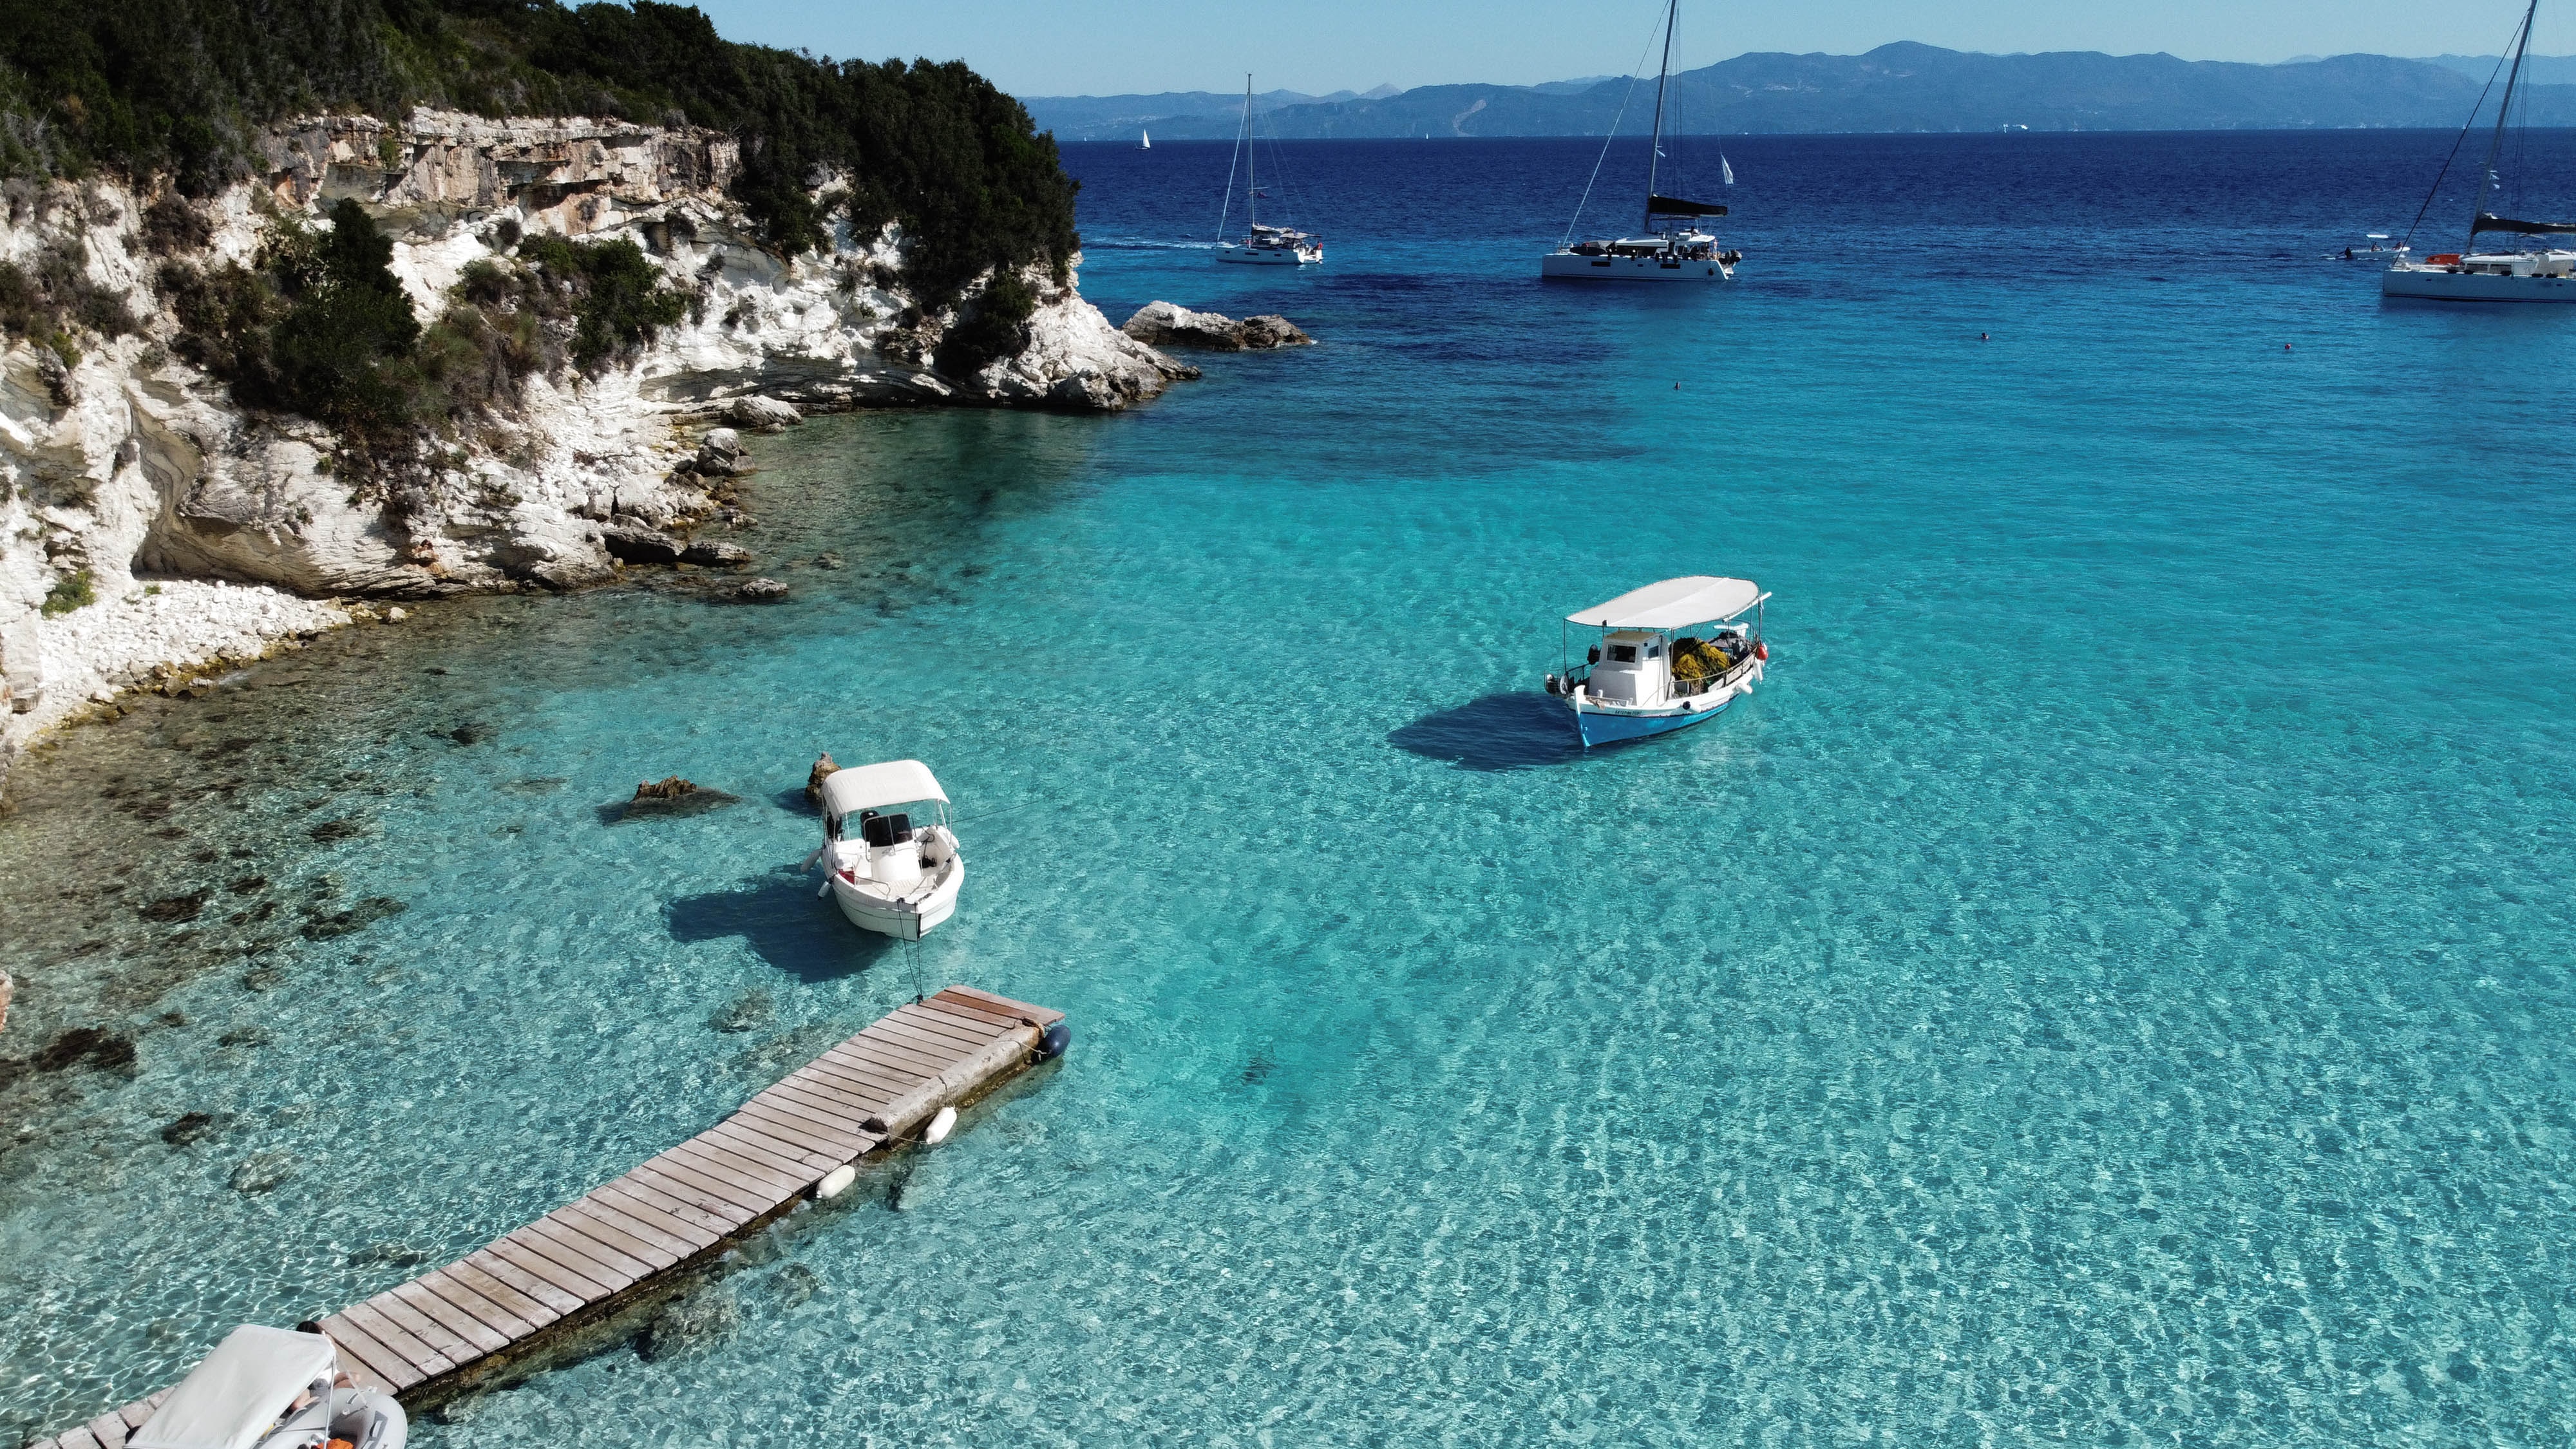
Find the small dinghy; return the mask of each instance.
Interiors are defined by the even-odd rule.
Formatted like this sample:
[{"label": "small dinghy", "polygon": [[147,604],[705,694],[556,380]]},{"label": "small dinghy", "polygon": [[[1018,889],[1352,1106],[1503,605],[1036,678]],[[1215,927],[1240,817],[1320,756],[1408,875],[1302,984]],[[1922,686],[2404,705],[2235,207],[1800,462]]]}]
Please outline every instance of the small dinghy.
[{"label": "small dinghy", "polygon": [[[1563,673],[1546,676],[1547,693],[1566,700],[1584,747],[1642,738],[1704,722],[1752,691],[1770,657],[1761,628],[1762,607],[1769,595],[1748,579],[1695,576],[1660,581],[1566,617],[1564,638],[1567,663]],[[1570,664],[1570,628],[1599,629],[1599,642],[1589,647],[1584,666]],[[1748,611],[1756,616],[1749,627],[1740,618]]]},{"label": "small dinghy", "polygon": [[863,929],[907,940],[919,940],[953,914],[965,870],[947,819],[947,798],[930,770],[919,761],[903,760],[843,769],[826,776],[821,786],[826,838],[814,858],[826,869],[826,884],[846,918]]},{"label": "small dinghy", "polygon": [[357,1449],[401,1449],[407,1438],[407,1417],[390,1394],[356,1387],[338,1368],[336,1347],[326,1335],[244,1325],[233,1330],[170,1394],[160,1407],[126,1442],[130,1449],[324,1449],[324,1445],[341,1441]]}]

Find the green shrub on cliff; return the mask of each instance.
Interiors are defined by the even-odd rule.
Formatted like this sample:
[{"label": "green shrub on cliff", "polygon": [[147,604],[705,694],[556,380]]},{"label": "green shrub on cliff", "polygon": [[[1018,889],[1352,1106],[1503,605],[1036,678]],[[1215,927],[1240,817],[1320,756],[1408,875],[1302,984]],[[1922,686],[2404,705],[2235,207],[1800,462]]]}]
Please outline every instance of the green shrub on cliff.
[{"label": "green shrub on cliff", "polygon": [[654,3],[565,5],[549,0],[0,0],[0,176],[114,170],[134,175],[166,173],[195,195],[248,173],[258,126],[297,114],[352,109],[397,119],[415,104],[446,105],[482,114],[611,115],[646,123],[681,121],[728,130],[740,140],[743,167],[733,189],[775,247],[790,253],[825,241],[832,218],[807,192],[830,172],[847,178],[833,203],[862,234],[896,221],[917,241],[911,276],[927,302],[944,303],[989,267],[1037,262],[1062,269],[1074,248],[1074,183],[1063,174],[1052,137],[1035,134],[1024,108],[961,64],[841,62],[723,40],[695,7]]},{"label": "green shrub on cliff", "polygon": [[612,362],[630,359],[664,327],[674,325],[688,315],[691,298],[662,284],[662,274],[630,238],[584,243],[549,234],[528,239],[519,247],[520,258],[541,268],[548,283],[569,298],[576,324],[571,353],[575,362],[594,376]]}]

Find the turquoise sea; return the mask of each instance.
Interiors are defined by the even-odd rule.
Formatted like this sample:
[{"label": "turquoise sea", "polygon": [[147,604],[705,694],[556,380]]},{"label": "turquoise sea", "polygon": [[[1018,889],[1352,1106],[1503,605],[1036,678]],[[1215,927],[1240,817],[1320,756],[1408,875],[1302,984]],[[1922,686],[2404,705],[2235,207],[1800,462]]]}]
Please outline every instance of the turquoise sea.
[{"label": "turquoise sea", "polygon": [[[23,983],[0,1058],[0,1434],[62,1427],[169,1381],[236,1321],[296,1322],[459,1255],[658,1151],[916,991],[959,980],[1069,1011],[1075,1048],[834,1207],[800,1214],[687,1299],[689,1321],[423,1417],[420,1445],[2537,1444],[2576,1438],[2575,683],[2559,653],[2576,618],[2576,315],[2386,305],[2341,247],[2405,225],[2449,136],[2344,134],[1730,140],[1740,282],[1673,295],[1544,289],[1532,279],[1593,158],[1582,142],[1290,145],[1280,203],[1326,234],[1327,264],[1305,275],[1209,264],[1225,147],[1080,148],[1088,293],[1116,319],[1149,299],[1293,317],[1321,340],[1307,352],[1205,358],[1207,377],[1120,418],[922,412],[826,418],[756,442],[748,543],[795,593],[772,609],[714,604],[693,581],[431,606],[73,736],[14,773],[0,832],[0,956]],[[1771,589],[1769,682],[1711,726],[1587,757],[1538,691],[1566,612],[1661,576],[1740,573]],[[796,868],[819,834],[794,794],[817,750],[929,761],[954,796],[970,873],[958,917],[916,953],[854,933]],[[743,798],[704,815],[612,824],[637,780],[679,773]],[[2576,176],[2576,136],[2540,134],[2541,160]]]}]

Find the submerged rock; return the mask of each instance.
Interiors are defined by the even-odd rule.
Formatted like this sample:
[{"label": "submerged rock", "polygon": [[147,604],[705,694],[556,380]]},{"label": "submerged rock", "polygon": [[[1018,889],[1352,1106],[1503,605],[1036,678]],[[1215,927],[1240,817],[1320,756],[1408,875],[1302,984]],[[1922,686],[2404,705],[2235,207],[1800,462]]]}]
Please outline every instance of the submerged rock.
[{"label": "submerged rock", "polygon": [[176,923],[196,920],[210,897],[210,892],[202,890],[184,895],[160,898],[140,908],[139,913],[144,920],[162,923]]},{"label": "submerged rock", "polygon": [[407,903],[395,898],[378,896],[363,899],[347,910],[330,914],[316,914],[302,927],[302,934],[309,940],[326,940],[353,934],[376,922],[407,911]]},{"label": "submerged rock", "polygon": [[793,1308],[809,1301],[822,1291],[823,1285],[819,1275],[803,1263],[788,1263],[770,1278],[767,1285],[769,1296],[781,1307]]},{"label": "submerged rock", "polygon": [[1135,312],[1122,329],[1127,335],[1156,346],[1180,346],[1227,350],[1265,350],[1313,344],[1313,338],[1281,316],[1267,313],[1238,321],[1214,312],[1198,312],[1158,299]]},{"label": "submerged rock", "polygon": [[296,1160],[290,1152],[273,1149],[254,1154],[238,1163],[228,1179],[232,1189],[246,1195],[255,1195],[272,1190],[294,1176],[296,1171]]},{"label": "submerged rock", "polygon": [[92,1027],[81,1027],[65,1031],[35,1055],[30,1064],[39,1072],[59,1072],[82,1066],[99,1070],[122,1071],[132,1067],[136,1058],[135,1046],[129,1037]]},{"label": "submerged rock", "polygon": [[789,586],[778,580],[765,577],[759,577],[745,581],[730,591],[730,596],[738,601],[752,603],[772,603],[784,600],[790,593]]},{"label": "submerged rock", "polygon": [[769,992],[756,989],[744,994],[708,1018],[708,1026],[721,1033],[739,1033],[749,1031],[774,1019],[774,1000]]},{"label": "submerged rock", "polygon": [[215,1125],[215,1118],[210,1114],[200,1111],[189,1111],[160,1130],[160,1139],[170,1146],[183,1148],[192,1144],[212,1131]]},{"label": "submerged rock", "polygon": [[730,1287],[718,1287],[687,1295],[664,1309],[640,1335],[637,1344],[638,1355],[648,1361],[662,1361],[697,1352],[740,1330],[745,1317],[738,1297]]}]

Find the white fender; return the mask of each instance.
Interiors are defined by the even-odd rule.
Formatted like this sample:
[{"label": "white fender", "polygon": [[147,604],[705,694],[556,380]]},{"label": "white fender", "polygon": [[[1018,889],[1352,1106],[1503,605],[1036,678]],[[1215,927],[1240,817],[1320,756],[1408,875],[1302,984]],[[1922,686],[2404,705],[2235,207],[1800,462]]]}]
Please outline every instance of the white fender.
[{"label": "white fender", "polygon": [[830,1200],[842,1194],[852,1185],[855,1179],[855,1165],[845,1164],[834,1169],[823,1177],[814,1190],[818,1200]]},{"label": "white fender", "polygon": [[936,1146],[949,1136],[955,1125],[957,1115],[953,1106],[941,1108],[931,1121],[924,1134],[925,1145]]}]

